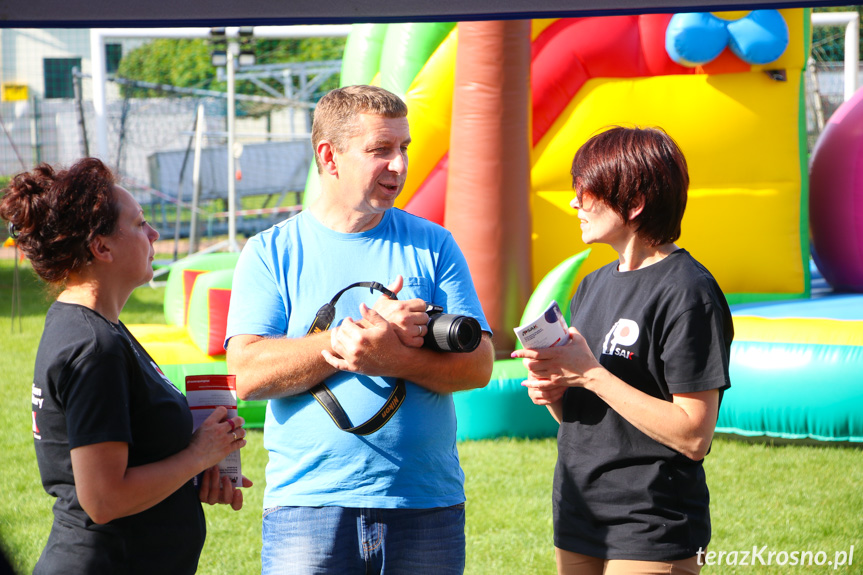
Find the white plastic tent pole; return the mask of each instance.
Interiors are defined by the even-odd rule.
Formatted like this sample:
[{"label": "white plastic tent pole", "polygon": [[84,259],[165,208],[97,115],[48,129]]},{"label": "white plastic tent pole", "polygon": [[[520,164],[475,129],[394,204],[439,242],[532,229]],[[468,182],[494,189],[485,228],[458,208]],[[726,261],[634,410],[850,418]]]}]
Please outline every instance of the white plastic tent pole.
[{"label": "white plastic tent pole", "polygon": [[[91,29],[90,33],[91,43],[91,72],[93,80],[93,92],[96,132],[96,142],[95,155],[103,159],[108,157],[106,105],[106,94],[105,41],[109,39],[130,38],[210,38],[211,28],[200,28],[180,27],[176,28],[135,28]],[[260,38],[346,37],[351,29],[351,25],[301,25],[297,26],[259,26],[254,28],[254,36]],[[226,37],[238,37],[239,27],[230,27],[226,29]]]},{"label": "white plastic tent pole", "polygon": [[106,160],[108,156],[107,149],[106,89],[106,69],[104,39],[101,29],[90,29],[90,52],[94,111],[96,126],[96,145],[93,155],[101,159]]},{"label": "white plastic tent pole", "polygon": [[844,46],[845,50],[844,67],[844,101],[848,101],[853,95],[857,89],[859,72],[859,21],[860,15],[856,12],[822,12],[811,14],[811,21],[814,26],[840,26],[845,25],[845,33]]},{"label": "white plastic tent pole", "polygon": [[209,36],[210,28],[120,28],[118,29],[90,29],[90,38],[91,68],[96,138],[95,152],[90,152],[95,156],[104,160],[108,160],[108,148],[106,106],[106,86],[107,76],[105,56],[105,43],[107,39],[126,38],[204,38]]},{"label": "white plastic tent pole", "polygon": [[859,64],[859,21],[855,13],[855,18],[851,19],[846,27],[845,44],[845,88],[844,97],[845,101],[851,100],[858,86]]}]

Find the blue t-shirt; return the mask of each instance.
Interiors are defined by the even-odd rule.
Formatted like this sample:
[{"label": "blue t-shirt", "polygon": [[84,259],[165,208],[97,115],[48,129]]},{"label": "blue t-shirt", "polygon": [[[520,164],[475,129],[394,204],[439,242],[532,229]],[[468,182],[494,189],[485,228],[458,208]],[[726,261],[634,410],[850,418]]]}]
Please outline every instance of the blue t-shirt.
[{"label": "blue t-shirt", "polygon": [[[251,238],[242,251],[234,277],[226,337],[241,334],[295,338],[305,337],[318,309],[339,291],[355,282],[371,280],[389,286],[399,274],[404,277],[404,287],[398,295],[399,300],[419,298],[442,306],[447,313],[476,317],[485,332],[489,330],[464,257],[448,230],[395,208],[386,211],[379,225],[368,231],[348,234],[336,232],[320,224],[308,210]],[[426,508],[455,505],[464,501],[463,476],[456,447],[456,418],[451,395],[431,392],[408,381],[406,398],[400,409],[379,431],[363,437],[340,430],[309,392],[269,401],[264,430],[264,443],[269,452],[264,506],[333,506],[379,508]],[[384,404],[396,380],[339,371],[325,381],[355,425],[367,420]],[[370,308],[381,295],[366,288],[354,288],[344,293],[336,304],[335,327],[346,317],[360,318],[359,304],[364,301]]]}]

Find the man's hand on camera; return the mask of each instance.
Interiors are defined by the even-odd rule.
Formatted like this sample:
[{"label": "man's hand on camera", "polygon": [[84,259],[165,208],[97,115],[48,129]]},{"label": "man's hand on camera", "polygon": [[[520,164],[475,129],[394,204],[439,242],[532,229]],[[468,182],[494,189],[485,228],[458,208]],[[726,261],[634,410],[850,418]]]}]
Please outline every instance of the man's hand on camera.
[{"label": "man's hand on camera", "polygon": [[362,318],[359,322],[346,317],[338,328],[331,330],[331,341],[332,353],[328,350],[322,350],[322,354],[327,363],[339,370],[360,373],[371,376],[386,376],[392,373],[393,368],[403,361],[406,348],[402,343],[394,325],[373,309],[361,303],[360,308]]},{"label": "man's hand on camera", "polygon": [[[402,344],[409,347],[422,347],[429,319],[426,313],[426,303],[423,299],[393,300],[382,295],[374,305],[372,309],[392,325]],[[393,283],[388,286],[389,290],[396,294],[400,293],[404,282],[403,278],[400,274]]]}]

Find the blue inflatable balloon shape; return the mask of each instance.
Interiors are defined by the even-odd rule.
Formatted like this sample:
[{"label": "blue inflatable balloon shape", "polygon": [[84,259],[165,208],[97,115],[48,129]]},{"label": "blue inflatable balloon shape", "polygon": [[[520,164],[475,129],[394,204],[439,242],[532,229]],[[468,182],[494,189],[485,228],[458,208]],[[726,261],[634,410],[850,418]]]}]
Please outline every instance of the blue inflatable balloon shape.
[{"label": "blue inflatable balloon shape", "polygon": [[709,13],[681,13],[673,15],[666,30],[666,50],[671,59],[683,66],[692,67],[705,64],[716,58],[728,44],[729,36],[725,21]]},{"label": "blue inflatable balloon shape", "polygon": [[783,17],[777,10],[754,10],[745,17],[735,21],[728,22],[727,27],[730,38],[729,44],[732,51],[745,62],[758,65],[773,62],[783,54],[789,43],[789,33],[787,25]]}]

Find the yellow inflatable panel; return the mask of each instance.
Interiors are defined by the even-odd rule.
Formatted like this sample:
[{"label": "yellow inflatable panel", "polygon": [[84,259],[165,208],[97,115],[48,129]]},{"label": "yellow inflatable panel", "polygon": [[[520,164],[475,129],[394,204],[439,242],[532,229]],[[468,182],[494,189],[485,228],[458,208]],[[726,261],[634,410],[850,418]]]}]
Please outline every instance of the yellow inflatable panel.
[{"label": "yellow inflatable panel", "polygon": [[863,346],[863,321],[813,318],[770,318],[736,315],[734,318],[735,342],[753,341],[758,342],[777,342],[801,344],[848,346]]},{"label": "yellow inflatable panel", "polygon": [[588,138],[604,127],[620,124],[662,127],[677,141],[687,158],[692,185],[696,187],[759,187],[752,182],[799,181],[800,172],[797,135],[799,114],[798,103],[801,71],[788,71],[788,82],[773,81],[763,72],[712,76],[700,75],[665,76],[633,79],[590,79],[536,148],[531,182],[536,190],[571,189],[569,170],[574,153]]},{"label": "yellow inflatable panel", "polygon": [[551,19],[535,19],[531,21],[531,40],[533,41],[547,28],[559,19],[553,18]]},{"label": "yellow inflatable panel", "polygon": [[[571,253],[582,249],[576,212],[568,206],[572,193],[568,167],[577,148],[598,130],[613,124],[661,126],[678,142],[687,158],[692,183],[680,243],[709,268],[725,292],[804,293],[806,278],[801,251],[800,230],[802,199],[798,133],[800,70],[788,70],[786,82],[776,82],[762,72],[716,75],[687,75],[624,79],[590,79],[535,150],[532,183],[535,193],[533,216],[534,242],[534,282]],[[597,249],[582,269],[584,274],[613,259]]]},{"label": "yellow inflatable panel", "polygon": [[191,339],[185,326],[156,325],[148,324],[137,324],[126,326],[135,337],[145,348],[157,365],[163,366],[185,364],[224,363],[224,357],[215,358],[204,353]]},{"label": "yellow inflatable panel", "polygon": [[171,342],[186,336],[187,332],[186,326],[178,325],[148,324],[134,324],[126,326],[135,337],[142,345],[151,342]]},{"label": "yellow inflatable panel", "polygon": [[408,90],[405,99],[407,106],[412,139],[409,149],[409,157],[410,167],[404,189],[397,199],[396,206],[402,208],[407,204],[420,185],[449,150],[455,63],[457,48],[457,25],[420,71]]}]

